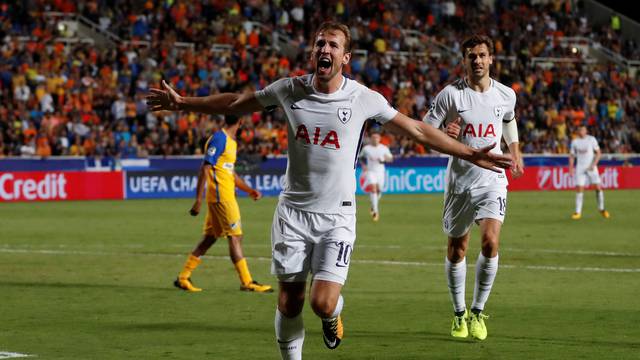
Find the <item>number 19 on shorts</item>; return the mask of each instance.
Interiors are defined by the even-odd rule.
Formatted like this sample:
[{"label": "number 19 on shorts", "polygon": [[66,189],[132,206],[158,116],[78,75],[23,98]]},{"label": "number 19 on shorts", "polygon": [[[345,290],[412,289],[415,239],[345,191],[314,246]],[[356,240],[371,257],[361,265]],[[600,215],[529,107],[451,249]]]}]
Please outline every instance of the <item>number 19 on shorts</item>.
[{"label": "number 19 on shorts", "polygon": [[498,196],[497,199],[499,207],[499,211],[501,216],[504,216],[505,214],[506,209],[507,201],[506,197],[504,197]]}]

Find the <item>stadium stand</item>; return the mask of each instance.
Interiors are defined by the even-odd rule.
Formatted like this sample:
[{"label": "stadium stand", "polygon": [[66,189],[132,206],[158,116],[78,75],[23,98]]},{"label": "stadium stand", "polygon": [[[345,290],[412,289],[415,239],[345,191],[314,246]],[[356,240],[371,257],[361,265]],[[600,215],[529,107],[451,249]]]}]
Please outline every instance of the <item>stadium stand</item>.
[{"label": "stadium stand", "polygon": [[[528,2],[512,1],[479,2],[475,1],[392,2],[360,0],[330,1],[323,8],[303,0],[276,2],[259,1],[90,1],[48,0],[17,3],[0,1],[0,156],[56,156],[61,155],[117,158],[200,154],[203,140],[221,125],[221,118],[191,114],[156,114],[147,112],[143,96],[164,77],[184,95],[200,96],[218,92],[258,89],[278,78],[306,73],[306,48],[314,27],[327,18],[335,18],[350,25],[355,49],[347,74],[382,93],[395,108],[415,118],[422,118],[433,96],[446,84],[462,73],[459,64],[460,41],[469,32],[482,29],[496,40],[497,77],[518,93],[518,119],[524,153],[567,153],[574,127],[586,122],[606,153],[640,153],[640,86],[635,70],[640,67],[640,51],[634,38],[622,38],[613,23],[592,24],[585,9],[573,6],[571,1]],[[249,115],[240,136],[240,152],[246,156],[272,156],[287,153],[287,131],[281,111]],[[430,151],[407,139],[383,133],[383,140],[397,156],[424,155]]]}]

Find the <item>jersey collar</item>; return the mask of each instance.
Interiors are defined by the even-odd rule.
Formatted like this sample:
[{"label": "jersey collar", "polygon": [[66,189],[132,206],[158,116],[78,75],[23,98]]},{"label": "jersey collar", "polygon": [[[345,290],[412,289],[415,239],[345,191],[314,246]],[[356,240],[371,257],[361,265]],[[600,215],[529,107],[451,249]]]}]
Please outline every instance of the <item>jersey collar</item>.
[{"label": "jersey collar", "polygon": [[310,82],[310,85],[314,93],[318,95],[327,96],[332,96],[342,90],[346,87],[347,78],[343,75],[341,74],[342,78],[342,82],[338,88],[335,92],[329,94],[321,92],[316,89],[314,84],[315,74],[312,74]]}]

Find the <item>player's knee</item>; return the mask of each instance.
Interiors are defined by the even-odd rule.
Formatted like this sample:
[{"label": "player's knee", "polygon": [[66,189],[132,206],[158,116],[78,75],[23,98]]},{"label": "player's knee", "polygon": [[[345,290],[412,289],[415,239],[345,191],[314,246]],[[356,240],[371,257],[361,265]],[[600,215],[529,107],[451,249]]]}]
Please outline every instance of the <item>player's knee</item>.
[{"label": "player's knee", "polygon": [[499,238],[497,233],[489,231],[482,235],[482,247],[483,253],[484,253],[488,251],[492,252],[498,248]]},{"label": "player's knee", "polygon": [[303,304],[303,302],[292,301],[288,301],[283,303],[281,301],[278,305],[278,308],[282,314],[286,316],[287,317],[291,318],[295,317],[302,312]]},{"label": "player's knee", "polygon": [[462,236],[460,237],[449,237],[448,247],[448,251],[447,253],[448,257],[451,262],[456,263],[462,260],[466,255],[468,244],[468,240],[466,236]]},{"label": "player's knee", "polygon": [[449,261],[453,263],[457,263],[461,261],[466,255],[466,247],[454,247],[449,249],[448,253],[448,257]]},{"label": "player's knee", "polygon": [[311,299],[311,306],[315,314],[322,318],[326,318],[331,317],[335,309],[338,300],[328,296],[316,296]]},{"label": "player's knee", "polygon": [[288,317],[294,317],[301,313],[304,303],[305,297],[304,286],[300,292],[297,288],[291,288],[288,292],[286,286],[282,286],[279,293],[278,304],[278,308],[282,314]]}]

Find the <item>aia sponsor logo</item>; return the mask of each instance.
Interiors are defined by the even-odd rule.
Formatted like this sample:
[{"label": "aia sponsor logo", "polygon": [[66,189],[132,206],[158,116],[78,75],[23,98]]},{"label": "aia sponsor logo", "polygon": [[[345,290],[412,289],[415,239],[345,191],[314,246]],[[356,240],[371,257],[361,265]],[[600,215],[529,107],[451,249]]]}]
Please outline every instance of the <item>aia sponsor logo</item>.
[{"label": "aia sponsor logo", "polygon": [[496,135],[494,127],[492,123],[486,124],[475,124],[469,123],[465,125],[463,132],[463,136],[468,137],[496,137]]},{"label": "aia sponsor logo", "polygon": [[333,130],[328,130],[325,134],[321,129],[317,127],[314,128],[313,133],[310,134],[308,129],[304,124],[300,124],[297,129],[295,139],[304,143],[322,146],[322,147],[335,150],[340,149],[340,143],[339,138],[337,132]]}]

